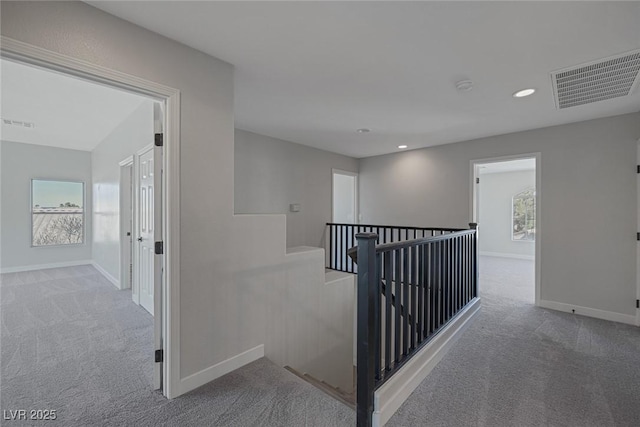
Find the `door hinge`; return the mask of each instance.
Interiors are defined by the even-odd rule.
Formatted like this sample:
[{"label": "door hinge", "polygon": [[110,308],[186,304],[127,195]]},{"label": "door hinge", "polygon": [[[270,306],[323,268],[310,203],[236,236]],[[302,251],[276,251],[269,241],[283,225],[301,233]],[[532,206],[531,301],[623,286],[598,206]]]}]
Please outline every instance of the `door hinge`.
[{"label": "door hinge", "polygon": [[163,145],[163,134],[161,133],[156,133],[155,136],[155,142],[154,140],[155,146],[162,147]]},{"label": "door hinge", "polygon": [[640,174],[640,165],[637,165],[637,173]]},{"label": "door hinge", "polygon": [[158,363],[163,362],[163,350],[161,349],[157,350],[155,350],[155,362]]},{"label": "door hinge", "polygon": [[640,308],[640,299],[637,299],[636,302],[636,308]]},{"label": "door hinge", "polygon": [[479,184],[480,182],[480,178],[476,178],[476,184]]},{"label": "door hinge", "polygon": [[159,242],[155,242],[155,254],[162,254],[164,253],[163,248],[163,241],[157,241]]},{"label": "door hinge", "polygon": [[637,232],[637,240],[640,241],[640,232]]}]

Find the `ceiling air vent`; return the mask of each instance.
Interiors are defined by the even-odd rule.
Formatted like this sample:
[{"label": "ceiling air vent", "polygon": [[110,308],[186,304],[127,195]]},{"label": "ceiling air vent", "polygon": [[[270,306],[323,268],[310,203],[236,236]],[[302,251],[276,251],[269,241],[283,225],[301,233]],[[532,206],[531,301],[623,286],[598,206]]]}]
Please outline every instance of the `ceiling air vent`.
[{"label": "ceiling air vent", "polygon": [[11,126],[15,126],[27,128],[31,129],[35,128],[35,123],[31,122],[2,118],[0,119],[4,125]]},{"label": "ceiling air vent", "polygon": [[631,52],[577,66],[556,71],[551,74],[557,108],[562,109],[595,102],[629,95],[638,83],[640,71],[640,49]]}]

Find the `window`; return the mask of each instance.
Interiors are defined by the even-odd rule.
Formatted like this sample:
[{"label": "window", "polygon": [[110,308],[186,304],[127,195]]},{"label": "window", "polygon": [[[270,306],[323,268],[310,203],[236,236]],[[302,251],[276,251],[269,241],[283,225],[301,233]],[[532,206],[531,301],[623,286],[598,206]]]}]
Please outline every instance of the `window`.
[{"label": "window", "polygon": [[45,246],[82,244],[84,240],[84,183],[80,182],[41,180],[33,179],[31,188],[32,200],[31,214],[32,218],[32,246]]},{"label": "window", "polygon": [[535,241],[535,189],[528,189],[515,195],[512,199],[512,240],[517,241]]}]

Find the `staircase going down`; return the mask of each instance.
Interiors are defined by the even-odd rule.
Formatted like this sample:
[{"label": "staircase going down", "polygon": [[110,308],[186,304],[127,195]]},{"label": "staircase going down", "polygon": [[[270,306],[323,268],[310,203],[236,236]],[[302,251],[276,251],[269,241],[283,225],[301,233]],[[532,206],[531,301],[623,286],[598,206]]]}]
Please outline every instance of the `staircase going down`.
[{"label": "staircase going down", "polygon": [[284,368],[304,380],[313,385],[317,388],[351,408],[355,410],[355,387],[353,392],[349,393],[344,391],[325,382],[317,379],[306,373],[303,374],[289,366],[285,366]]}]

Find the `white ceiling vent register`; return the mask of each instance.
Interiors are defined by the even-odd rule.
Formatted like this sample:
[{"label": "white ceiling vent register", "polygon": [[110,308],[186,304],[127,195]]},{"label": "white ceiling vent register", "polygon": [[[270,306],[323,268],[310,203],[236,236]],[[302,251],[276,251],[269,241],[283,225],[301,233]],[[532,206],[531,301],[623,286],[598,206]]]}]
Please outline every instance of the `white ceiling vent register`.
[{"label": "white ceiling vent register", "polygon": [[15,126],[27,128],[31,129],[35,128],[35,124],[32,122],[22,121],[18,120],[14,120],[5,118],[1,118],[0,121],[1,119],[2,124],[9,126]]},{"label": "white ceiling vent register", "polygon": [[557,109],[562,109],[595,102],[629,95],[638,84],[640,72],[640,49],[631,52],[553,72],[551,74]]}]

